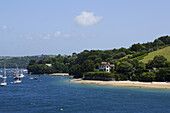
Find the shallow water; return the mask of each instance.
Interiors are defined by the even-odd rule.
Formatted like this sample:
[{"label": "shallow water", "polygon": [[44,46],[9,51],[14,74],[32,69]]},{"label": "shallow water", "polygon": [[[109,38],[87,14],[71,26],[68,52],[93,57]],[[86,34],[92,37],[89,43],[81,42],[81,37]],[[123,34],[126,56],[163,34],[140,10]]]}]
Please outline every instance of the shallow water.
[{"label": "shallow water", "polygon": [[3,112],[10,113],[55,113],[59,112],[76,113],[147,113],[166,113],[170,112],[170,89],[160,89],[138,88],[132,88],[118,87],[108,86],[96,85],[84,84],[74,83],[68,82],[69,78],[64,76],[56,76],[40,75],[42,76],[31,75],[34,76],[39,77],[39,80],[31,80],[28,76],[24,78],[21,84],[13,84],[13,78],[7,78],[8,85],[4,87],[0,87],[0,113],[5,113]]}]

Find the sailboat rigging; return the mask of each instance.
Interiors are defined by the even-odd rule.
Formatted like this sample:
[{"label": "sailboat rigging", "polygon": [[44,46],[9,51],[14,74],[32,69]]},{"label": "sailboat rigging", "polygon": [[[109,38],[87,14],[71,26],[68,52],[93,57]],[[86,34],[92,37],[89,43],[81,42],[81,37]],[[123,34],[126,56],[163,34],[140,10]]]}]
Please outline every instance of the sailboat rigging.
[{"label": "sailboat rigging", "polygon": [[4,79],[2,83],[1,81],[1,86],[6,86],[7,85],[6,78],[7,80],[6,72],[5,63],[4,66],[4,76],[2,78]]}]

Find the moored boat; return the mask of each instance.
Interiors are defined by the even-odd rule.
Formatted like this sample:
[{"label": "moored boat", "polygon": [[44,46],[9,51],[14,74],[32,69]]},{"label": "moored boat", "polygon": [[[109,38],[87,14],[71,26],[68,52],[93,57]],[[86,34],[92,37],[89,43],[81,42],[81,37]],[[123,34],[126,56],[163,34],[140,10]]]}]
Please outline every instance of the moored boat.
[{"label": "moored boat", "polygon": [[4,79],[2,83],[1,82],[1,86],[6,86],[7,85],[6,78],[7,80],[6,72],[5,63],[4,66],[4,76],[2,78]]}]

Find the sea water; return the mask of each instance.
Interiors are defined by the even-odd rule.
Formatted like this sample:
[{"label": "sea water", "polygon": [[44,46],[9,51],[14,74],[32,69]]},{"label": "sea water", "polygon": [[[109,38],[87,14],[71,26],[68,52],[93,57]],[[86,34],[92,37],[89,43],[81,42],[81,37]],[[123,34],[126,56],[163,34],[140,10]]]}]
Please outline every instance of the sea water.
[{"label": "sea water", "polygon": [[14,84],[12,77],[7,79],[8,85],[0,87],[0,113],[58,113],[62,112],[67,113],[170,113],[170,89],[161,89],[139,88],[130,88],[109,86],[95,85],[75,83],[68,82],[69,78],[65,76],[59,76],[39,75],[41,76],[35,75],[31,75],[31,77],[38,77],[38,80],[30,79],[30,76],[27,76],[22,79],[22,83]]}]

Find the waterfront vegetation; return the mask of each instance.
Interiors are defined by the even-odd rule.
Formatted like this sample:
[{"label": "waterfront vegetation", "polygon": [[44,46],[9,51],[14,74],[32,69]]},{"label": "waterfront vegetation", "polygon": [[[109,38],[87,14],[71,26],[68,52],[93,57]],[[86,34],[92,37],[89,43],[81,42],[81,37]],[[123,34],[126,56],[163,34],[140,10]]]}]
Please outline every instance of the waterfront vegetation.
[{"label": "waterfront vegetation", "polygon": [[82,74],[85,76],[91,78],[95,77],[108,78],[114,77],[114,74],[113,73],[103,72],[99,71],[101,72],[89,72]]},{"label": "waterfront vegetation", "polygon": [[[158,51],[162,51],[162,49],[169,51],[170,47],[170,36],[163,36],[159,38],[154,40],[153,42],[149,42],[141,44],[140,43],[134,44],[129,48],[124,48],[108,50],[85,50],[82,52],[78,54],[74,53],[73,54],[68,56],[66,55],[64,56],[60,55],[60,54],[54,57],[48,58],[44,58],[38,61],[34,60],[30,60],[30,62],[27,68],[32,74],[40,74],[61,73],[69,73],[70,75],[74,75],[74,77],[80,78],[84,76],[91,76],[89,77],[95,76],[108,78],[106,77],[112,77],[118,80],[150,81],[170,81],[170,62],[169,56],[165,55],[160,52],[157,52],[160,54],[153,54],[152,59],[148,60],[148,62],[141,62],[144,60],[141,60],[145,58],[149,55],[152,55],[152,53]],[[114,63],[115,67],[111,71],[111,73],[103,72],[99,72],[99,68],[100,64],[105,61],[106,62]],[[47,64],[51,64],[51,66],[45,65]]]},{"label": "waterfront vegetation", "polygon": [[27,68],[28,65],[30,60],[36,60],[36,61],[40,60],[44,58],[47,58],[54,57],[54,55],[38,55],[36,56],[31,56],[17,57],[10,57],[8,56],[4,57],[0,57],[0,68],[4,68],[4,64],[6,64],[6,68],[17,68],[15,67],[23,68]]}]

